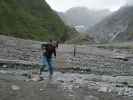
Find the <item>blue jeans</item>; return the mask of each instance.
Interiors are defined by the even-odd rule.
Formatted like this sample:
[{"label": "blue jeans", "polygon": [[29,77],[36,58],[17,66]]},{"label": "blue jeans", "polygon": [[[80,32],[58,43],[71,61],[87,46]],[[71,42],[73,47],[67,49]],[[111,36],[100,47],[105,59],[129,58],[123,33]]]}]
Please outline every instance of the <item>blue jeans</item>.
[{"label": "blue jeans", "polygon": [[43,56],[42,60],[42,64],[43,64],[41,68],[40,69],[40,75],[43,70],[44,72],[45,67],[48,66],[49,74],[52,75],[53,75],[53,69],[52,62],[52,58],[49,58],[45,56]]},{"label": "blue jeans", "polygon": [[47,58],[46,56],[46,60],[47,62],[50,75],[53,75],[53,69],[52,62],[52,58]]}]

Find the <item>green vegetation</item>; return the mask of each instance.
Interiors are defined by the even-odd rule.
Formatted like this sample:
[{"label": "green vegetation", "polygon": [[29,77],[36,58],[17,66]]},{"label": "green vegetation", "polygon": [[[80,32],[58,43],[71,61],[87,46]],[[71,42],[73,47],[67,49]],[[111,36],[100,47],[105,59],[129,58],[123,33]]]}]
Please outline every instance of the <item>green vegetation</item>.
[{"label": "green vegetation", "polygon": [[51,10],[51,9],[44,0],[0,0],[0,34],[2,34],[16,37],[29,39],[42,40],[42,41],[52,38],[64,41],[68,38],[71,33],[73,33],[72,29],[71,29],[62,22],[55,12]]}]

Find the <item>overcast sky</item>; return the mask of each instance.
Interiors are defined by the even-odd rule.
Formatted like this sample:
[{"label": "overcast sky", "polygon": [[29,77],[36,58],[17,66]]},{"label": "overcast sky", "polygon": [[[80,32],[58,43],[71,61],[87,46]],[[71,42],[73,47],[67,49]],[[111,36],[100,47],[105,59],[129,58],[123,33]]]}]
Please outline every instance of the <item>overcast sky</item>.
[{"label": "overcast sky", "polygon": [[88,7],[90,9],[110,9],[112,11],[118,10],[120,7],[128,3],[129,4],[131,4],[133,1],[133,0],[46,0],[47,2],[51,7],[52,8],[57,11],[63,11],[63,12],[69,9],[70,8],[80,6]]}]

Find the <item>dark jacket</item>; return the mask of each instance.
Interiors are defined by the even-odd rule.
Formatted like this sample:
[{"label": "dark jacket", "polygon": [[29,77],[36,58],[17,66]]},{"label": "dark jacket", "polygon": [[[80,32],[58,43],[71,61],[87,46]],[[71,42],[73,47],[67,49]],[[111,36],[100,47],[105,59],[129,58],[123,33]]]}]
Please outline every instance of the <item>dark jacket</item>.
[{"label": "dark jacket", "polygon": [[56,47],[54,45],[50,44],[46,44],[45,46],[45,50],[46,50],[44,54],[47,58],[52,58],[53,53],[56,58]]}]

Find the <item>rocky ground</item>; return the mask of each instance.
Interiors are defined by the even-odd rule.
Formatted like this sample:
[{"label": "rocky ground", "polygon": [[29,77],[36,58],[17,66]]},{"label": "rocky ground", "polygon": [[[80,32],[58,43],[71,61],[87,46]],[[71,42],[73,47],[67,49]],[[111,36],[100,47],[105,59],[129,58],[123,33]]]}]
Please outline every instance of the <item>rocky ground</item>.
[{"label": "rocky ground", "polygon": [[[102,76],[104,77],[94,75],[92,74],[81,74],[65,73],[55,72],[53,79],[50,80],[47,75],[48,75],[48,73],[44,73],[44,80],[42,81],[38,81],[37,78],[38,80],[37,76],[33,75],[35,76],[32,78],[28,78],[23,75],[19,73],[15,73],[11,71],[8,72],[7,70],[2,73],[1,71],[0,78],[0,100],[45,100],[43,99],[48,100],[131,100],[133,99],[132,94],[133,96],[133,89],[126,86],[119,85],[113,82],[107,78],[107,76]],[[16,70],[15,72],[20,71]]]},{"label": "rocky ground", "polygon": [[76,45],[76,56],[74,56],[73,51],[73,45],[60,45],[57,51],[57,55],[55,67],[56,71],[52,79],[50,80],[46,71],[43,74],[44,81],[38,81],[38,71],[41,57],[40,46],[41,43],[36,41],[25,40],[0,36],[0,89],[0,100],[31,100],[29,99],[38,100],[44,100],[42,99],[49,100],[133,100],[133,53],[132,49],[105,49],[99,48],[94,45]]}]

